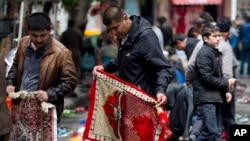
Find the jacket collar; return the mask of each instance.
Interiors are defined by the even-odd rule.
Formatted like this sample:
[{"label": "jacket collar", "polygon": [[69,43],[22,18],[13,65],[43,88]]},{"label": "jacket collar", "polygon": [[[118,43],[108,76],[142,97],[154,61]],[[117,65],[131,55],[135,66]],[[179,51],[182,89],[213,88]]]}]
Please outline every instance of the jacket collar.
[{"label": "jacket collar", "polygon": [[125,41],[124,45],[129,46],[131,46],[136,38],[142,33],[145,29],[152,28],[152,27],[148,21],[140,16],[133,15],[129,17],[130,19],[131,21],[132,19],[132,23],[127,36],[127,40]]},{"label": "jacket collar", "polygon": [[[50,36],[46,51],[44,55],[47,55],[55,52],[56,49],[54,43],[55,45],[55,40],[54,42],[55,39],[51,36]],[[26,48],[23,48],[24,53],[25,52],[30,42],[30,36],[27,36],[23,37],[23,39],[20,43],[21,47],[22,46]]]}]

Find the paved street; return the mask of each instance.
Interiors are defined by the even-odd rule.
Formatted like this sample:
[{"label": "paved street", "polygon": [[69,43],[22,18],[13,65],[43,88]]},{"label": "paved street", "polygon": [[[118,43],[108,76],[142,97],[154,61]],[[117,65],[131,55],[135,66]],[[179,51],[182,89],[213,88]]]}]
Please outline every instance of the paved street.
[{"label": "paved street", "polygon": [[[250,101],[247,103],[243,103],[237,102],[237,99],[236,101],[236,113],[243,114],[247,114],[248,116],[249,119],[250,117]],[[238,80],[246,84],[247,85],[247,89],[245,91],[244,95],[246,96],[250,96],[250,79],[249,77],[247,78],[238,78]],[[250,125],[250,119],[246,122],[241,122],[238,124],[246,124]],[[237,98],[240,99],[240,98],[241,97]]]},{"label": "paved street", "polygon": [[74,132],[67,135],[69,136],[64,137],[60,137],[59,140],[60,141],[69,141],[69,140],[74,133],[75,132],[77,132],[80,126],[80,122],[83,120],[85,120],[87,113],[86,111],[88,107],[88,93],[89,87],[80,88],[80,86],[78,86],[75,91],[78,94],[77,97],[66,97],[64,101],[65,101],[65,108],[69,109],[73,109],[76,107],[81,106],[85,107],[85,111],[84,112],[76,113],[75,116],[71,117],[72,118],[67,118],[63,117],[61,121],[60,127],[65,127],[70,130],[67,131],[73,130],[72,131]]}]

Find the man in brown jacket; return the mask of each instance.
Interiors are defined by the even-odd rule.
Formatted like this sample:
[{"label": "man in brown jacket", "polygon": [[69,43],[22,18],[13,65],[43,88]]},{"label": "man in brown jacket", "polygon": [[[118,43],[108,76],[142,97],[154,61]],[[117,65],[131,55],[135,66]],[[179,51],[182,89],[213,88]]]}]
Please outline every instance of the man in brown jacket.
[{"label": "man in brown jacket", "polygon": [[10,114],[7,107],[6,102],[6,97],[7,95],[5,91],[6,86],[5,73],[5,65],[3,60],[1,57],[0,62],[0,128],[1,126],[0,135],[0,140],[3,141],[8,141],[9,139],[9,134],[11,130]]},{"label": "man in brown jacket", "polygon": [[[69,93],[71,93],[75,89],[77,82],[77,78],[75,66],[72,57],[72,53],[61,43],[55,39],[51,35],[51,23],[50,18],[46,15],[42,13],[33,13],[29,18],[27,23],[27,27],[29,36],[24,37],[20,40],[18,48],[14,58],[12,66],[8,72],[7,81],[7,87],[6,89],[7,93],[21,91],[34,92],[34,96],[38,101],[43,102],[48,102],[54,104],[56,108],[58,123],[60,120],[60,116],[63,110],[64,106],[64,96]],[[13,104],[18,103],[17,99],[12,100]]]}]

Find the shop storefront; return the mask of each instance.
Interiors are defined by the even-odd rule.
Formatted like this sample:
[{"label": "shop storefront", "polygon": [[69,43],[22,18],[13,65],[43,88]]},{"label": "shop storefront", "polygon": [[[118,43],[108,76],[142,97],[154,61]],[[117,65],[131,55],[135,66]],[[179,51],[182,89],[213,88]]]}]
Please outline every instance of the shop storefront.
[{"label": "shop storefront", "polygon": [[170,0],[169,2],[170,8],[169,10],[171,14],[169,15],[169,19],[171,19],[171,23],[175,30],[174,32],[178,32],[187,33],[187,30],[192,26],[192,22],[195,18],[199,17],[199,15],[205,11],[209,12],[213,17],[216,21],[222,17],[223,9],[223,0]]},{"label": "shop storefront", "polygon": [[245,14],[250,15],[250,1],[248,0],[238,0],[237,3],[238,4],[237,7],[237,15],[243,16]]}]

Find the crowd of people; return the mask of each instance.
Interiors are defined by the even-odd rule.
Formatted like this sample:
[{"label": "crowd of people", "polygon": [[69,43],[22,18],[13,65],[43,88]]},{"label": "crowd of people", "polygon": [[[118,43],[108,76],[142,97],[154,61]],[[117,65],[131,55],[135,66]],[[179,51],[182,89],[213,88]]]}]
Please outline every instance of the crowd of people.
[{"label": "crowd of people", "polygon": [[[95,76],[97,70],[102,70],[109,73],[113,73],[123,80],[132,84],[143,90],[156,99],[158,102],[157,106],[163,106],[169,115],[170,121],[170,127],[174,133],[170,140],[178,140],[182,136],[184,140],[195,141],[213,140],[220,141],[223,130],[229,135],[229,126],[235,124],[235,107],[234,86],[237,85],[237,77],[241,77],[246,76],[250,77],[250,34],[250,16],[245,16],[244,22],[239,22],[238,18],[233,22],[224,19],[216,22],[210,14],[205,12],[193,21],[193,26],[189,29],[188,33],[173,33],[173,29],[165,17],[160,17],[154,22],[140,16],[133,15],[129,17],[120,7],[112,6],[104,10],[102,21],[107,30],[97,38],[84,38],[83,33],[80,29],[75,27],[74,21],[69,20],[67,30],[57,35],[57,39],[51,35],[52,28],[50,18],[46,15],[42,13],[33,13],[29,18],[27,24],[28,35],[21,39],[11,66],[6,78],[4,67],[1,62],[0,81],[2,84],[0,88],[1,93],[0,106],[1,113],[0,118],[3,129],[0,133],[0,140],[8,141],[9,139],[18,140],[19,137],[12,132],[17,132],[21,128],[14,127],[11,133],[11,120],[9,112],[5,103],[5,96],[10,93],[22,91],[34,92],[34,96],[37,102],[49,102],[56,106],[58,125],[64,106],[64,96],[71,95],[75,95],[74,90],[77,84],[81,83],[84,76],[82,65]],[[187,58],[187,66],[184,66],[182,60],[176,56],[176,50],[183,50]],[[21,102],[20,100],[12,99],[12,106],[18,106]],[[89,59],[88,55],[92,57],[91,61],[84,62],[84,58]],[[13,119],[19,118],[17,114],[12,114]],[[179,116],[182,109],[186,114]],[[239,65],[239,76],[236,70]],[[246,62],[248,66],[244,73]],[[91,64],[91,66],[84,66],[87,64]],[[94,39],[97,43],[92,43]],[[181,104],[185,100],[185,105]]]}]

